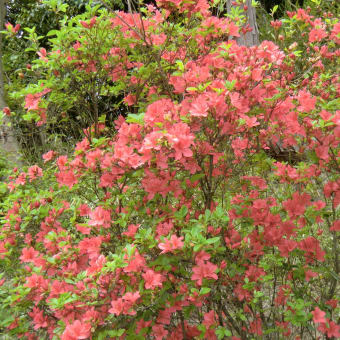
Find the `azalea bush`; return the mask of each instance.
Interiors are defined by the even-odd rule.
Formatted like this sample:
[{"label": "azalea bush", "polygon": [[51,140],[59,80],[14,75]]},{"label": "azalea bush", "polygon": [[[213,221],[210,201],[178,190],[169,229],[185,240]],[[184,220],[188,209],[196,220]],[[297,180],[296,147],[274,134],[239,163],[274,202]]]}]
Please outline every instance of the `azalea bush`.
[{"label": "azalea bush", "polygon": [[[64,25],[60,31],[52,32],[52,51],[40,50],[36,68],[45,75],[40,84],[30,87],[24,95],[27,117],[43,127],[56,118],[59,111],[66,120],[70,107],[77,107],[82,124],[83,137],[68,156],[52,149],[43,155],[42,163],[10,174],[7,199],[1,204],[4,214],[0,240],[0,263],[2,267],[0,321],[3,333],[30,339],[274,339],[316,339],[340,337],[339,314],[340,151],[339,78],[332,72],[339,58],[340,24],[337,19],[323,20],[300,10],[285,23],[293,30],[302,23],[309,38],[304,55],[294,53],[296,46],[286,52],[270,40],[253,47],[239,46],[234,39],[245,31],[236,20],[212,16],[206,0],[194,2],[158,0],[158,8],[149,5],[136,13],[112,12],[96,8]],[[99,109],[99,96],[122,96],[129,114],[110,123]],[[68,96],[73,80],[84,94],[85,106]],[[302,78],[295,68],[302,60],[309,66]]]}]

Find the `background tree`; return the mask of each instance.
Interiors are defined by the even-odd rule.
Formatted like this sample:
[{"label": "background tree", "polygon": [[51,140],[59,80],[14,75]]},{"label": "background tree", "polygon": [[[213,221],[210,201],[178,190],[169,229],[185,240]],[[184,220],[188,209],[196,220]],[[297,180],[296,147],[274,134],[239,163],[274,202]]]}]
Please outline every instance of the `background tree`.
[{"label": "background tree", "polygon": [[[20,154],[20,149],[15,134],[15,130],[11,127],[11,122],[7,115],[10,115],[10,110],[7,106],[5,95],[5,84],[4,80],[3,57],[4,53],[3,44],[3,38],[1,33],[0,35],[0,111],[3,110],[5,114],[3,118],[3,123],[0,129],[0,149],[5,155],[9,161],[16,165],[21,165]],[[4,28],[6,9],[6,0],[0,0],[0,31]]]},{"label": "background tree", "polygon": [[241,14],[243,10],[245,24],[244,31],[241,31],[240,37],[235,40],[241,45],[249,46],[258,45],[260,41],[259,35],[259,31],[257,23],[256,10],[252,0],[247,0],[238,4],[232,0],[227,0],[227,13],[231,18],[236,17],[240,17],[240,12]]}]

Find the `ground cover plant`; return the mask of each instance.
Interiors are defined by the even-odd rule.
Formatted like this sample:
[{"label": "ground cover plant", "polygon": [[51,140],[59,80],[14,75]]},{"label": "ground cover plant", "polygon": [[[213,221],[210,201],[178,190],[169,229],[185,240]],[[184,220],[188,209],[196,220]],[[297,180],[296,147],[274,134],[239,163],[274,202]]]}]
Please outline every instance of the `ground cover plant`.
[{"label": "ground cover plant", "polygon": [[[0,326],[3,334],[28,339],[309,339],[340,338],[339,314],[340,146],[339,76],[336,71],[339,59],[340,23],[330,12],[320,18],[303,9],[292,12],[283,20],[272,22],[274,42],[266,40],[256,46],[239,46],[234,39],[247,30],[242,21],[243,4],[239,4],[239,16],[218,17],[211,15],[211,4],[206,1],[158,0],[156,6],[148,5],[133,13],[88,6],[84,14],[62,21],[60,29],[50,33],[52,50],[40,49],[32,69],[39,73],[40,81],[14,94],[24,97],[25,119],[43,127],[56,121],[69,122],[75,109],[83,137],[67,156],[54,149],[44,153],[41,164],[30,165],[26,170],[14,169],[9,178],[7,195],[2,204],[4,214],[0,238],[0,264],[3,272],[0,284]],[[98,103],[99,96],[121,96],[129,114],[110,122]],[[293,38],[302,31],[298,41]]]}]

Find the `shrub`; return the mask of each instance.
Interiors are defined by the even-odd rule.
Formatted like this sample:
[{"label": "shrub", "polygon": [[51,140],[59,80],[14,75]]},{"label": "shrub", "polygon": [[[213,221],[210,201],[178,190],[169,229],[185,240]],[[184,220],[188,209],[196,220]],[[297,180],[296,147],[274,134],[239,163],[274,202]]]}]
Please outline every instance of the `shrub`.
[{"label": "shrub", "polygon": [[[259,46],[243,47],[226,38],[239,35],[238,26],[229,19],[208,16],[209,4],[203,0],[193,4],[180,1],[159,1],[160,10],[150,6],[142,10],[143,15],[100,11],[93,17],[68,26],[69,34],[57,32],[56,44],[65,43],[64,49],[40,52],[39,68],[44,64],[50,73],[64,69],[66,78],[68,69],[73,65],[72,77],[99,82],[98,72],[103,75],[103,89],[107,90],[104,76],[110,75],[114,87],[125,92],[125,101],[133,113],[115,120],[116,134],[111,137],[99,112],[91,117],[84,115],[93,124],[84,130],[85,138],[77,144],[72,155],[61,155],[51,150],[42,157],[47,164],[42,168],[35,165],[13,176],[7,187],[12,191],[6,203],[8,208],[1,234],[0,249],[2,260],[8,270],[0,291],[3,297],[2,314],[8,314],[0,324],[7,334],[36,338],[73,339],[125,339],[164,338],[247,339],[339,337],[338,315],[339,271],[339,143],[338,76],[328,73],[338,59],[339,25],[336,19],[322,21],[301,10],[291,15],[291,23],[301,20],[310,39],[303,58],[309,66],[303,77],[295,77],[294,68],[301,57],[298,53],[284,53],[274,42],[264,41]],[[26,108],[43,124],[46,104],[64,105],[60,83],[53,77],[33,94],[26,94]],[[113,37],[99,46],[90,43],[102,35]]]}]

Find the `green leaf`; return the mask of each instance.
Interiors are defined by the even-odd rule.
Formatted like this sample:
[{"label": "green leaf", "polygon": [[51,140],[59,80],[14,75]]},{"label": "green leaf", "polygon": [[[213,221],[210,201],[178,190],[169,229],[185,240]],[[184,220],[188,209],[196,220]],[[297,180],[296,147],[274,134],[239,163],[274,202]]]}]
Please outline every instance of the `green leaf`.
[{"label": "green leaf", "polygon": [[126,121],[129,123],[135,123],[140,125],[144,125],[144,117],[145,113],[135,114],[129,113],[126,119]]},{"label": "green leaf", "polygon": [[180,220],[185,219],[183,218],[187,215],[188,211],[188,209],[184,204],[179,211],[175,212],[175,214],[174,214],[177,219],[182,219]]},{"label": "green leaf", "polygon": [[232,336],[232,333],[227,329],[223,327],[219,326],[216,330],[216,334],[218,339],[220,340],[226,338],[224,337],[228,337]]},{"label": "green leaf", "polygon": [[196,244],[193,249],[195,253],[196,252],[199,251],[201,249],[202,245],[200,244]]},{"label": "green leaf", "polygon": [[182,218],[183,218],[187,215],[188,211],[188,210],[187,206],[183,205],[180,210],[181,211],[179,211]]},{"label": "green leaf", "polygon": [[205,176],[205,174],[203,173],[199,173],[197,174],[196,174],[190,177],[190,181],[193,183],[199,180]]},{"label": "green leaf", "polygon": [[179,70],[183,72],[184,70],[184,65],[182,61],[181,60],[177,60],[176,63],[177,67],[178,65]]},{"label": "green leaf", "polygon": [[204,218],[205,218],[205,222],[208,223],[210,220],[211,216],[211,212],[208,208],[207,210],[206,208]]},{"label": "green leaf", "polygon": [[105,330],[99,331],[96,335],[96,339],[100,340],[104,340],[108,338],[106,337],[113,338],[118,338],[122,336],[124,334],[125,330],[126,329],[120,329],[118,330]]},{"label": "green leaf", "polygon": [[272,8],[271,13],[272,17],[278,9],[278,7],[280,6],[276,5]]},{"label": "green leaf", "polygon": [[226,81],[225,84],[225,88],[226,86],[227,90],[231,91],[233,90],[236,83],[236,80],[235,79],[233,80],[230,82],[231,81]]},{"label": "green leaf", "polygon": [[185,89],[187,90],[186,91],[190,92],[194,92],[199,90],[195,87],[189,87]]},{"label": "green leaf", "polygon": [[199,295],[203,295],[208,294],[211,290],[211,288],[206,287],[202,287],[200,290]]},{"label": "green leaf", "polygon": [[208,239],[206,241],[207,244],[211,244],[216,243],[220,240],[220,237],[216,237]]}]

